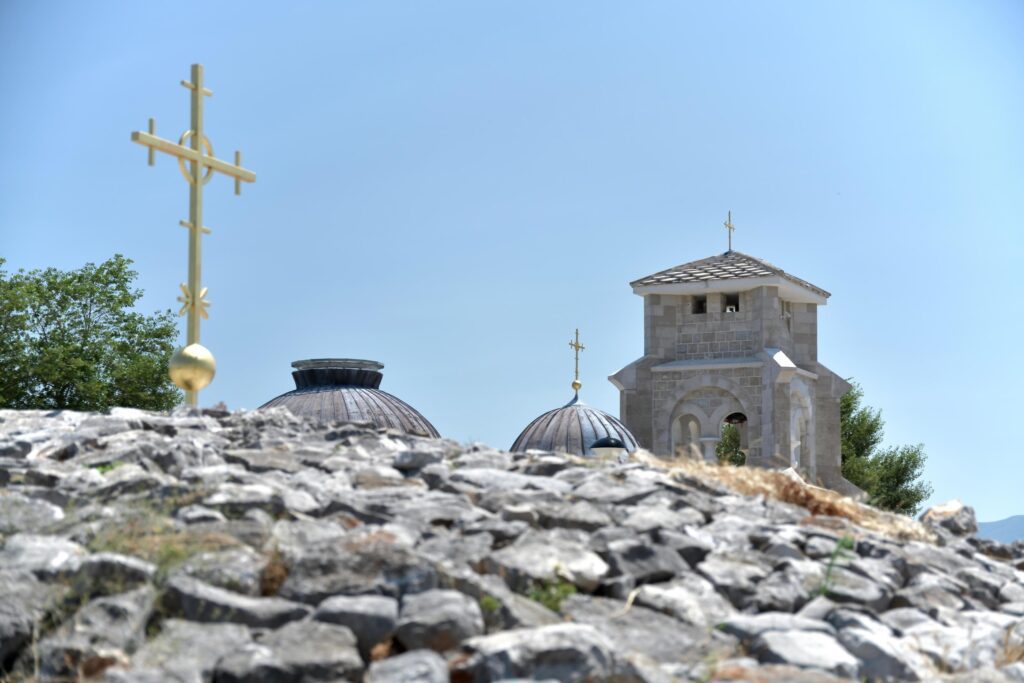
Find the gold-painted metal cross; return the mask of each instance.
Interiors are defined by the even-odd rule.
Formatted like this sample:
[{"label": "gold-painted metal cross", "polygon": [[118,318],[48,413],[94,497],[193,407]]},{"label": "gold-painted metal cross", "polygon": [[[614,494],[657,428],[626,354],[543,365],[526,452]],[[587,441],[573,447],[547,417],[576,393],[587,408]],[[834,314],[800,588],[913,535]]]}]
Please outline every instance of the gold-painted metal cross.
[{"label": "gold-painted metal cross", "polygon": [[189,232],[188,284],[181,284],[182,296],[177,299],[183,304],[180,315],[187,314],[187,349],[194,345],[210,358],[206,381],[179,382],[179,377],[173,377],[186,391],[186,402],[193,407],[197,404],[198,390],[213,378],[213,356],[200,346],[200,319],[208,319],[206,295],[207,289],[201,286],[201,235],[211,233],[202,223],[202,188],[216,171],[233,178],[236,195],[240,194],[241,182],[255,182],[255,173],[241,167],[241,154],[236,150],[234,165],[216,158],[211,144],[203,131],[203,98],[214,94],[203,85],[203,66],[195,63],[191,68],[191,81],[181,81],[182,85],[191,91],[191,127],[182,135],[177,143],[155,136],[155,119],[149,119],[149,132],[136,131],[131,134],[131,140],[148,147],[148,163],[152,166],[155,162],[155,151],[161,151],[176,157],[181,171],[189,185],[189,220],[180,222]]},{"label": "gold-painted metal cross", "polygon": [[572,384],[574,391],[578,392],[582,385],[582,384],[579,380],[579,357],[580,351],[584,350],[586,347],[580,343],[578,327],[575,332],[575,341],[571,340],[570,339],[569,346],[574,349],[575,355],[575,369],[574,380]]},{"label": "gold-painted metal cross", "polygon": [[723,224],[728,232],[728,250],[732,252],[732,232],[736,229],[731,222],[731,209],[728,213],[727,221]]}]

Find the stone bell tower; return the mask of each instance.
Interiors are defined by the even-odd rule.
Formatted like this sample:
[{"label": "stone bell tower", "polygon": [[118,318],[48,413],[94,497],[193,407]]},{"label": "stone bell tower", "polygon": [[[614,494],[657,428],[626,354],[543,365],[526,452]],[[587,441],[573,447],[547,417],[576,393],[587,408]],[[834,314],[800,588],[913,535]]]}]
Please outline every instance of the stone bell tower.
[{"label": "stone bell tower", "polygon": [[620,391],[620,417],[642,446],[664,457],[687,456],[713,460],[724,423],[738,427],[748,466],[795,467],[809,480],[849,494],[858,490],[841,476],[839,399],[851,386],[818,361],[817,332],[818,307],[826,304],[829,293],[766,262],[730,249],[725,253],[665,270],[632,282],[632,290],[644,300],[644,355],[608,378]]}]

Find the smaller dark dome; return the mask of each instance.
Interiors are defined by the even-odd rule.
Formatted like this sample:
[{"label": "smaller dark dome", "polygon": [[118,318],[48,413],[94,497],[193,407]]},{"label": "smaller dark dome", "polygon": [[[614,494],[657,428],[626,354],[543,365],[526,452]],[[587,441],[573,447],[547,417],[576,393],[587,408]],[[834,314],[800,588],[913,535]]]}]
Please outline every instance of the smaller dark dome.
[{"label": "smaller dark dome", "polygon": [[364,423],[383,428],[395,428],[406,433],[435,437],[441,436],[430,422],[420,413],[398,398],[378,388],[382,379],[383,364],[375,361],[348,359],[312,359],[293,362],[296,389],[268,401],[260,409],[281,406],[287,407],[294,415],[309,417],[323,424],[333,422]]},{"label": "smaller dark dome", "polygon": [[565,406],[546,412],[531,422],[516,439],[510,450],[514,452],[522,452],[531,449],[562,452],[588,457],[595,455],[591,449],[595,442],[608,438],[620,441],[627,452],[634,452],[637,448],[636,439],[620,421],[608,414],[580,402],[577,396]]}]

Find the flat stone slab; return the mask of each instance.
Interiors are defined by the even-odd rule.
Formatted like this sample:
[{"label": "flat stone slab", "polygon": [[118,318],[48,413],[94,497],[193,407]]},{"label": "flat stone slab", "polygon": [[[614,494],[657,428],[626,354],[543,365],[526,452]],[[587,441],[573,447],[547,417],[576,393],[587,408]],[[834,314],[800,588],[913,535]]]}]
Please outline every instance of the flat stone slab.
[{"label": "flat stone slab", "polygon": [[462,649],[466,656],[454,662],[453,673],[465,673],[477,681],[492,681],[520,677],[531,677],[536,680],[549,679],[578,682],[611,680],[618,667],[615,656],[616,645],[591,625],[566,623],[529,629],[521,629],[473,638],[464,643]]},{"label": "flat stone slab", "polygon": [[14,492],[4,491],[0,498],[0,534],[7,535],[22,532],[32,533],[41,531],[64,518],[64,513],[62,509],[45,501],[25,496]]},{"label": "flat stone slab", "polygon": [[108,668],[107,679],[122,683],[170,681],[211,681],[217,663],[226,653],[230,653],[251,642],[251,633],[245,625],[222,623],[214,624],[168,619],[163,622],[160,633],[137,651],[132,658],[130,669],[123,671]]},{"label": "flat stone slab", "polygon": [[818,632],[835,636],[836,630],[828,623],[823,621],[780,612],[768,612],[754,615],[736,615],[724,621],[719,627],[722,631],[734,635],[742,641],[747,642],[768,631],[795,631]]},{"label": "flat stone slab", "polygon": [[840,676],[856,679],[860,674],[860,662],[838,643],[833,636],[817,631],[794,631],[768,631],[763,633],[752,642],[750,652],[762,662],[788,664],[802,668],[817,669]]},{"label": "flat stone slab", "polygon": [[529,590],[532,582],[552,582],[564,579],[587,592],[595,590],[603,578],[609,574],[610,568],[600,556],[578,543],[565,540],[547,542],[541,537],[536,536],[501,549],[491,554],[484,562],[487,572],[501,576],[514,589],[521,592]]},{"label": "flat stone slab", "polygon": [[407,652],[394,657],[372,663],[368,671],[364,683],[449,683],[449,667],[445,659],[432,650],[426,650],[421,649]]},{"label": "flat stone slab", "polygon": [[312,611],[309,607],[284,599],[272,597],[249,597],[207,584],[187,576],[179,575],[169,579],[160,601],[161,607],[167,615],[182,617],[191,621],[212,623],[227,622],[243,624],[251,627],[276,628],[285,624],[308,616]]},{"label": "flat stone slab", "polygon": [[356,647],[356,639],[352,631],[343,626],[315,621],[295,621],[268,633],[256,643],[249,643],[228,654],[217,663],[214,678],[218,683],[251,683],[255,681],[322,681],[359,680],[364,670],[364,665]]},{"label": "flat stone slab", "polygon": [[32,572],[39,578],[48,580],[74,572],[88,552],[81,545],[59,537],[29,534],[15,534],[7,539],[0,553],[0,566],[15,569],[24,569]]}]

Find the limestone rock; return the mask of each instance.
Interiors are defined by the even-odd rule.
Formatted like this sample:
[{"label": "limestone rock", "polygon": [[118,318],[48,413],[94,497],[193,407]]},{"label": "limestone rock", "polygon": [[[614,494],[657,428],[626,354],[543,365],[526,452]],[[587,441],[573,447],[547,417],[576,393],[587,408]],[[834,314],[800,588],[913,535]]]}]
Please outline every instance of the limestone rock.
[{"label": "limestone rock", "polygon": [[759,636],[751,645],[750,650],[761,662],[788,664],[802,668],[819,669],[842,677],[856,679],[860,674],[860,663],[830,635],[815,631],[794,631],[768,631]]},{"label": "limestone rock", "polygon": [[275,683],[279,681],[319,681],[358,680],[365,668],[356,648],[356,638],[350,630],[343,626],[314,621],[303,621],[290,623],[265,635],[257,642],[244,644],[217,662],[214,678],[218,683]]},{"label": "limestone rock", "polygon": [[756,584],[771,572],[767,563],[752,554],[726,554],[714,552],[697,566],[697,570],[712,583],[738,608],[746,607],[754,593]]},{"label": "limestone rock", "polygon": [[449,668],[447,662],[434,651],[421,649],[407,652],[391,658],[373,663],[370,667],[365,678],[365,683],[449,683]]},{"label": "limestone rock", "polygon": [[582,544],[570,541],[558,541],[554,536],[534,535],[497,551],[484,561],[487,571],[498,575],[505,579],[513,589],[523,592],[528,590],[532,582],[553,582],[563,579],[569,581],[585,591],[593,591],[609,572],[609,566],[596,554],[586,549]]},{"label": "limestone rock", "polygon": [[173,619],[163,621],[160,633],[137,651],[132,658],[128,670],[109,669],[107,673],[108,680],[127,683],[138,681],[208,681],[212,679],[217,663],[226,655],[251,642],[251,633],[245,625],[224,623],[214,624],[204,624]]},{"label": "limestone rock", "polygon": [[16,534],[8,538],[0,554],[0,567],[32,571],[39,579],[48,580],[73,573],[88,552],[80,545],[68,540],[52,536],[28,534]]},{"label": "limestone rock", "polygon": [[396,631],[396,639],[409,650],[426,648],[441,652],[453,649],[466,639],[484,633],[483,615],[477,602],[457,591],[439,589],[406,596],[402,605]]},{"label": "limestone rock", "polygon": [[605,556],[615,574],[631,577],[636,584],[651,583],[669,580],[678,575],[689,572],[689,567],[684,559],[678,553],[667,547],[652,544],[639,539],[623,539],[608,543],[608,551]]},{"label": "limestone rock", "polygon": [[268,564],[268,558],[245,546],[220,551],[204,552],[190,557],[179,567],[177,571],[214,586],[249,596],[259,596],[261,589],[261,577]]},{"label": "limestone rock", "polygon": [[819,632],[835,636],[835,629],[829,624],[823,621],[784,613],[772,612],[766,612],[754,615],[738,615],[731,617],[720,624],[719,628],[724,632],[735,636],[743,642],[748,642],[765,633],[772,631],[790,631]]},{"label": "limestone rock", "polygon": [[344,626],[352,630],[357,639],[360,653],[365,660],[369,660],[371,652],[376,645],[386,642],[394,634],[398,621],[398,603],[395,598],[384,596],[368,595],[364,596],[337,596],[329,598],[321,603],[314,614],[316,620]]},{"label": "limestone rock", "polygon": [[537,520],[540,525],[545,528],[558,528],[579,529],[587,531],[593,531],[613,523],[609,515],[596,506],[586,501],[577,501],[572,503],[563,502],[543,504],[536,506]]},{"label": "limestone rock", "polygon": [[257,509],[266,512],[272,516],[280,516],[286,509],[284,501],[280,493],[270,486],[262,484],[244,484],[224,483],[219,486],[213,494],[203,500],[203,505],[220,511],[228,517],[242,517],[248,510]]},{"label": "limestone rock", "polygon": [[29,570],[8,568],[0,565],[0,669],[7,669],[19,653],[41,630],[40,622],[51,607],[58,603],[63,593],[58,587],[41,583]]},{"label": "limestone rock", "polygon": [[975,534],[978,528],[974,508],[964,505],[961,501],[954,499],[930,508],[923,513],[920,518],[925,524],[947,530],[956,536],[970,536]]},{"label": "limestone rock", "polygon": [[688,533],[662,529],[658,529],[655,534],[655,538],[658,543],[674,550],[692,567],[696,567],[713,549],[712,543]]},{"label": "limestone rock", "polygon": [[240,464],[250,471],[260,473],[260,472],[279,471],[294,473],[302,470],[302,463],[289,452],[270,450],[225,450],[223,456],[225,462]]},{"label": "limestone rock", "polygon": [[637,590],[635,603],[669,615],[687,624],[707,628],[712,628],[725,621],[735,613],[735,608],[717,592],[714,586],[701,576],[694,574],[685,574],[669,582],[643,585]]},{"label": "limestone rock", "polygon": [[648,533],[656,530],[681,531],[688,526],[704,524],[706,520],[702,513],[692,508],[672,509],[664,505],[649,505],[645,504],[630,507],[628,512],[621,521],[622,526],[634,530],[638,533]]},{"label": "limestone rock", "polygon": [[153,564],[132,556],[109,552],[98,552],[84,558],[80,561],[72,579],[73,586],[76,593],[83,596],[109,595],[120,593],[139,585],[149,582],[156,574],[156,568]]},{"label": "limestone rock", "polygon": [[654,661],[668,663],[676,662],[693,663],[709,658],[720,658],[731,655],[734,651],[735,641],[714,631],[681,623],[668,616],[643,607],[634,606],[626,611],[621,601],[586,595],[574,595],[565,600],[561,611],[575,623],[591,625],[604,635],[622,651],[637,653]]},{"label": "limestone rock", "polygon": [[916,681],[925,680],[929,673],[929,668],[923,658],[902,641],[879,630],[852,627],[839,630],[838,640],[846,650],[859,659],[861,663],[861,674],[870,680],[883,680]]},{"label": "limestone rock", "polygon": [[453,671],[476,683],[519,677],[529,677],[535,680],[548,678],[571,683],[582,683],[593,680],[610,680],[618,668],[614,653],[617,646],[592,626],[568,623],[529,629],[514,630],[470,639],[463,644],[464,658],[456,660]]},{"label": "limestone rock", "polygon": [[64,512],[57,506],[42,500],[27,497],[18,493],[4,490],[0,496],[0,534],[7,535],[22,532],[32,533],[42,531],[64,518]]},{"label": "limestone rock", "polygon": [[915,608],[931,616],[936,616],[942,609],[955,610],[963,609],[964,601],[957,595],[936,582],[928,582],[926,583],[919,583],[903,588],[896,592],[890,604],[891,608]]},{"label": "limestone rock", "polygon": [[327,541],[302,549],[290,564],[288,574],[278,593],[282,597],[316,606],[331,596],[376,593],[397,597],[437,587],[437,574],[430,561],[419,556],[401,542],[395,534],[381,529],[360,538],[346,538],[343,542]]},{"label": "limestone rock", "polygon": [[[183,408],[167,414],[117,409],[106,415],[56,411],[0,411],[0,678],[32,679],[38,662],[40,680],[172,681],[359,680],[370,661],[369,681],[435,681],[454,680],[603,680],[620,683],[702,680],[828,682],[859,676],[869,680],[1013,681],[1024,677],[1016,652],[1024,652],[1024,542],[1006,545],[971,537],[965,510],[929,515],[932,531],[911,522],[890,534],[767,498],[741,495],[708,478],[639,458],[627,464],[576,461],[550,452],[517,454],[352,425],[319,426],[281,410],[230,413]],[[853,549],[835,553],[843,536],[856,538]],[[903,537],[935,533],[938,543]],[[446,650],[447,662],[429,647]]]},{"label": "limestone rock", "polygon": [[43,677],[74,678],[80,673],[96,673],[113,665],[127,661],[128,657],[145,639],[145,627],[152,611],[156,593],[152,587],[144,586],[122,594],[98,598],[88,603],[39,643],[40,671]]},{"label": "limestone rock", "polygon": [[252,627],[275,628],[292,621],[304,618],[311,612],[310,608],[300,604],[279,598],[269,597],[249,597],[209,585],[187,576],[181,575],[170,578],[160,601],[161,608],[167,615],[184,618],[193,621],[213,623],[227,622],[243,624]]}]

